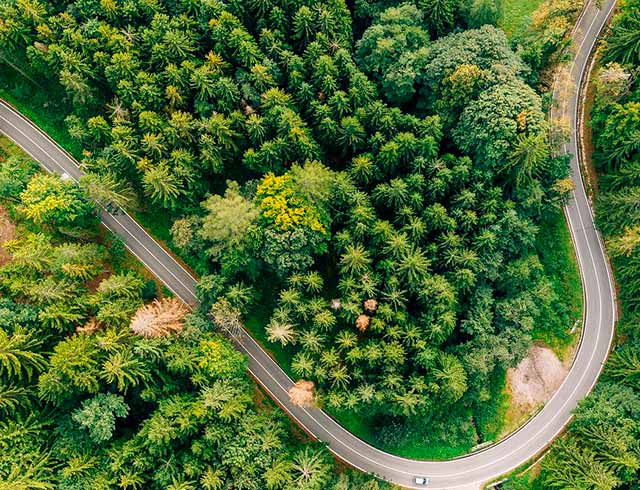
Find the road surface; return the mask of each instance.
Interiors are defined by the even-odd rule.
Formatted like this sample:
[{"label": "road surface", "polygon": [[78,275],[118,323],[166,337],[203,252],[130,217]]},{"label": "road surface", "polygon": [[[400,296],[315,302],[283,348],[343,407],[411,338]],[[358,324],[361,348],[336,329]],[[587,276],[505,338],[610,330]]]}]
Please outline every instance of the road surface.
[{"label": "road surface", "polygon": [[[525,425],[501,442],[472,454],[448,461],[417,461],[395,456],[376,449],[349,433],[321,410],[295,407],[289,401],[288,390],[294,383],[248,334],[244,333],[237,341],[239,349],[249,357],[249,371],[287,413],[306,431],[327,444],[337,457],[357,468],[408,488],[421,488],[414,483],[414,476],[427,476],[431,480],[428,489],[473,490],[509,472],[542,452],[566,425],[575,406],[594,386],[608,354],[616,318],[614,289],[601,239],[595,228],[590,206],[581,179],[578,159],[574,157],[570,163],[575,184],[575,195],[566,208],[566,216],[571,232],[581,273],[585,298],[585,313],[582,338],[574,363],[565,381],[544,408]],[[106,227],[122,237],[128,249],[177,296],[190,305],[197,305],[196,279],[174,259],[126,213],[110,214],[105,211],[100,215]],[[21,147],[50,172],[65,174],[76,181],[82,174],[77,163],[51,139],[6,103],[0,101],[0,130]],[[574,29],[575,59],[571,66],[569,86],[580,87],[590,53],[600,32],[614,8],[615,0],[606,0],[601,11],[592,4],[585,8]],[[578,156],[576,137],[578,90],[564,91],[560,83],[555,95],[564,99],[552,116],[556,118],[566,117],[571,124],[571,140],[564,150]]]}]

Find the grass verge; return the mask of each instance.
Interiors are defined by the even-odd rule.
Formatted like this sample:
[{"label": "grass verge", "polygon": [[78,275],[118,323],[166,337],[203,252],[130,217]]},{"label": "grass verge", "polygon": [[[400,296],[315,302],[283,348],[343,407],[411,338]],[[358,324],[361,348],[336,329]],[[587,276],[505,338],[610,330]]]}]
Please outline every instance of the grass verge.
[{"label": "grass verge", "polygon": [[[538,478],[541,469],[540,460],[533,462],[529,461],[498,480],[504,482],[500,485],[500,489],[507,490],[545,490]],[[489,482],[484,487],[485,489],[496,488],[490,485],[495,482]]]},{"label": "grass verge", "polygon": [[573,325],[580,327],[583,315],[583,294],[580,274],[570,233],[563,213],[559,212],[542,221],[537,239],[536,247],[540,260],[558,298],[558,309],[555,313],[559,321],[554,324],[537,324],[532,333],[533,340],[542,342],[551,348],[563,362],[567,362],[579,337],[579,327],[572,333]]},{"label": "grass verge", "polygon": [[64,121],[66,112],[63,108],[64,104],[56,97],[51,95],[47,90],[39,89],[23,78],[12,69],[0,64],[0,79],[4,83],[0,83],[0,97],[15,107],[43,130],[67,151],[78,159],[82,159],[82,149],[79,143],[71,138],[66,129]]},{"label": "grass verge", "polygon": [[347,411],[337,411],[325,408],[327,412],[347,430],[366,442],[386,452],[399,456],[419,460],[446,460],[469,453],[475,444],[469,440],[461,440],[454,443],[437,441],[426,437],[423,431],[418,431],[414,437],[407,438],[400,445],[388,446],[376,443],[376,428],[371,424],[369,419]]},{"label": "grass verge", "polygon": [[515,37],[519,34],[525,32],[532,22],[532,15],[538,8],[541,4],[543,0],[504,0],[503,7],[503,16],[498,25],[506,32],[509,39]]}]

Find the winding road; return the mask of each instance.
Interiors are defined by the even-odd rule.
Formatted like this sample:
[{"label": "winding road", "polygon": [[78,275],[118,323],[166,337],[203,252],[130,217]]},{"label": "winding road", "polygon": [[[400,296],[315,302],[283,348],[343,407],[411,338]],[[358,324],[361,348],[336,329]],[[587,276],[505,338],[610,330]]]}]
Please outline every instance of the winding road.
[{"label": "winding road", "polygon": [[[248,356],[250,372],[288,414],[306,431],[325,443],[335,455],[356,468],[408,488],[426,488],[413,482],[416,476],[430,477],[429,489],[475,490],[507,473],[541,453],[569,422],[572,411],[580,400],[590,392],[597,380],[608,354],[613,335],[616,316],[615,291],[601,238],[595,228],[591,209],[581,178],[577,135],[579,90],[586,72],[590,54],[600,33],[615,7],[615,0],[605,0],[599,9],[592,0],[582,12],[573,31],[574,57],[568,76],[557,83],[554,95],[556,103],[551,116],[556,119],[565,119],[570,123],[571,137],[563,150],[572,154],[571,169],[576,191],[565,210],[581,273],[584,292],[585,308],[581,342],[573,364],[565,381],[547,404],[525,425],[505,439],[483,450],[448,461],[417,461],[395,456],[376,449],[348,432],[321,410],[296,407],[289,402],[288,390],[294,383],[246,331],[236,341],[238,348]],[[197,303],[196,279],[124,211],[113,214],[103,211],[100,215],[105,226],[121,237],[129,250],[177,296],[194,307]],[[28,153],[46,169],[77,181],[82,174],[77,162],[42,131],[8,104],[0,100],[0,130]]]}]

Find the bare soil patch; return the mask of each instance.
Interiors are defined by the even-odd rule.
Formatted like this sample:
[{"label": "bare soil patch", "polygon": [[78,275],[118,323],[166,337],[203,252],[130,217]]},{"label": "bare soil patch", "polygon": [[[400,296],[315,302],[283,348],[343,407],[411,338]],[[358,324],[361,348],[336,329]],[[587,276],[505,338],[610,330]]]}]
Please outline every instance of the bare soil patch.
[{"label": "bare soil patch", "polygon": [[568,371],[566,366],[562,363],[551,349],[540,345],[536,345],[530,350],[529,355],[525,358],[514,368],[509,369],[507,373],[507,381],[512,394],[512,404],[532,408],[543,404],[548,401],[564,380]]},{"label": "bare soil patch", "polygon": [[[15,230],[16,228],[13,222],[11,221],[7,211],[4,207],[0,205],[0,246],[4,244],[7,241],[15,238]],[[9,253],[4,248],[0,247],[0,266],[4,265],[10,261],[11,257]]]},{"label": "bare soil patch", "polygon": [[543,345],[534,345],[526,358],[521,361],[516,367],[508,370],[505,391],[508,396],[509,402],[505,417],[505,423],[498,439],[505,437],[520,427],[532,417],[551,397],[562,383],[568,372],[573,355],[568,355],[564,363],[557,356],[552,349]]}]

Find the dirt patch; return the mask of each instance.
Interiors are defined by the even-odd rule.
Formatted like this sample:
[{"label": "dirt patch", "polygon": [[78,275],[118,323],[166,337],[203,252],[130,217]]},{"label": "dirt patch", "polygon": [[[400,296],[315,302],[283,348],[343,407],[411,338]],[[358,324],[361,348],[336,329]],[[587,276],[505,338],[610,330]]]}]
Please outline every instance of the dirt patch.
[{"label": "dirt patch", "polygon": [[507,383],[512,396],[512,404],[525,408],[532,408],[544,404],[560,386],[567,375],[568,370],[550,348],[537,345],[530,350],[529,355],[520,362],[517,367],[509,369],[507,373]]},{"label": "dirt patch", "polygon": [[[7,211],[4,207],[0,205],[0,246],[9,240],[15,238],[15,225],[10,219]],[[0,266],[3,266],[11,260],[11,256],[4,248],[0,247]]]},{"label": "dirt patch", "polygon": [[85,285],[89,291],[89,292],[94,293],[96,292],[99,285],[103,280],[107,279],[111,275],[111,271],[108,269],[106,263],[104,268],[98,275],[87,282],[86,281]]},{"label": "dirt patch", "polygon": [[254,387],[252,399],[257,411],[263,413],[270,413],[274,408],[270,400],[258,384],[256,383]]}]

